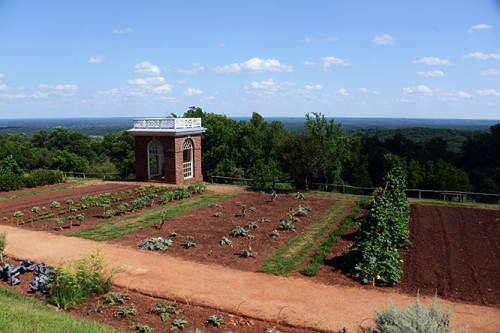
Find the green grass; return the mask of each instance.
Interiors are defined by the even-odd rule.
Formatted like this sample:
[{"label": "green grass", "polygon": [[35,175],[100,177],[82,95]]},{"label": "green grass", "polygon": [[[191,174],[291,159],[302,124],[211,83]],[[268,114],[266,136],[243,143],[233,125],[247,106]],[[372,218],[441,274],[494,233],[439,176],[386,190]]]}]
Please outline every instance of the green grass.
[{"label": "green grass", "polygon": [[0,287],[0,332],[7,333],[30,332],[44,333],[87,332],[122,332],[116,329],[90,321],[75,318],[63,312],[57,312],[36,299],[22,297],[10,290]]},{"label": "green grass", "polygon": [[317,248],[313,256],[307,266],[300,270],[301,274],[308,276],[313,276],[318,274],[326,257],[331,253],[333,246],[337,243],[341,236],[349,227],[352,223],[352,221],[361,210],[362,206],[364,205],[364,201],[358,201],[355,208],[348,214],[328,236],[321,246]]},{"label": "green grass", "polygon": [[338,202],[332,206],[320,217],[316,221],[297,237],[289,239],[287,243],[275,252],[270,258],[266,259],[265,264],[257,271],[279,275],[288,276],[296,269],[301,266],[307,256],[313,248],[319,241],[333,226],[342,216],[344,212],[354,205],[356,198],[352,197],[340,196]]},{"label": "green grass", "polygon": [[54,192],[73,188],[79,184],[81,182],[76,182],[74,183],[68,184],[60,187],[47,189],[43,190],[26,192],[24,193],[13,195],[0,196],[0,201],[22,197],[39,194],[44,193]]},{"label": "green grass", "polygon": [[190,211],[214,202],[220,201],[238,194],[239,193],[232,193],[228,194],[218,194],[220,195],[206,194],[192,198],[163,205],[159,205],[155,208],[123,217],[69,234],[69,236],[81,237],[98,241],[105,241],[114,239],[131,233],[140,229],[160,223],[160,211],[163,210],[167,212],[166,220],[186,213]]}]

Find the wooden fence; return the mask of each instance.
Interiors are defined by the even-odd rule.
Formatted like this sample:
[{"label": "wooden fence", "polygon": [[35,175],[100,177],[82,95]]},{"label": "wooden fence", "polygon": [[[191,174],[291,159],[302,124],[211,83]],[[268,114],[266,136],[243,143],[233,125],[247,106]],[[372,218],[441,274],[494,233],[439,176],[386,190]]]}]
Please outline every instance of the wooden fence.
[{"label": "wooden fence", "polygon": [[[79,172],[65,171],[61,171],[62,172],[63,172],[65,177],[71,176],[75,177],[90,178],[101,178],[106,179],[106,177],[110,178],[115,176],[120,177],[120,174],[104,173],[95,173]],[[27,172],[32,173],[34,170],[23,169],[23,171]],[[59,171],[61,170],[50,170],[42,169],[40,170],[47,171]],[[94,175],[97,177],[92,177],[92,175]]]},{"label": "wooden fence", "polygon": [[[454,197],[458,197],[460,202],[464,202],[467,200],[467,196],[479,196],[492,197],[496,198],[497,203],[500,198],[500,194],[458,191],[440,190],[412,189],[407,189],[406,192],[409,193],[418,193],[418,198],[422,200],[422,193],[428,193],[439,194],[443,196],[443,200],[446,201],[447,198]],[[320,183],[310,183],[312,185],[323,186],[327,191],[329,187],[331,188],[337,188],[341,189],[342,193],[345,194],[347,189],[355,190],[368,191],[372,191],[378,188],[376,187],[364,187],[354,186],[342,184]],[[251,181],[255,181],[254,179],[233,177],[217,176],[211,176],[211,182],[214,183],[214,179],[220,179],[240,182],[241,186],[245,182]],[[293,182],[288,180],[286,181],[266,181],[266,183],[291,183]]]}]

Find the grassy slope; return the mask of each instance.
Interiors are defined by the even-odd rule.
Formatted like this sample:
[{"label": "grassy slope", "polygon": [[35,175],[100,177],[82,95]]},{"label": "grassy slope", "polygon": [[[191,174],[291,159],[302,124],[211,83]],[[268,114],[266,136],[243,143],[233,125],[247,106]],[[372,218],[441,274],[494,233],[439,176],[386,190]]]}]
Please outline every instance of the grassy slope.
[{"label": "grassy slope", "polygon": [[8,333],[29,332],[46,333],[67,332],[121,332],[121,331],[90,321],[75,318],[63,312],[57,312],[36,299],[21,297],[14,292],[0,287],[0,332]]},{"label": "grassy slope", "polygon": [[264,264],[258,271],[279,275],[287,276],[300,266],[313,248],[319,241],[333,226],[349,208],[353,206],[355,202],[355,198],[351,196],[340,196],[338,202],[331,207],[319,218],[301,234],[294,238],[290,238],[286,244],[275,252],[275,254],[266,260]]},{"label": "grassy slope", "polygon": [[160,211],[163,210],[167,212],[167,220],[176,216],[184,214],[190,211],[209,204],[215,202],[237,195],[237,193],[231,193],[229,194],[222,194],[216,195],[206,194],[193,198],[175,202],[164,205],[159,205],[152,209],[123,217],[69,234],[69,236],[81,237],[98,241],[104,241],[114,239],[128,234],[140,229],[160,223]]}]

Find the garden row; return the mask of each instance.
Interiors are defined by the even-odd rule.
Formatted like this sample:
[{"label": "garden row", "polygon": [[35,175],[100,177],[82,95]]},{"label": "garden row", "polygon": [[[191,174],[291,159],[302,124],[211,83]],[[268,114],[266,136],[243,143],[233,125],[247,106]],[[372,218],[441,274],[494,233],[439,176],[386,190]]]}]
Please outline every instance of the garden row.
[{"label": "garden row", "polygon": [[[62,205],[59,201],[54,201],[47,207],[33,206],[30,210],[24,212],[20,210],[13,212],[14,222],[18,225],[22,225],[47,220],[57,222],[56,229],[71,228],[76,225],[73,221],[79,221],[77,225],[80,227],[85,219],[86,215],[100,219],[108,219],[117,215],[121,215],[138,210],[145,207],[152,207],[156,204],[166,204],[171,201],[178,200],[190,197],[194,194],[204,192],[206,188],[204,184],[192,184],[187,187],[182,187],[172,188],[161,186],[150,185],[149,187],[139,187],[125,191],[117,192],[113,194],[109,192],[92,195],[85,195],[78,199],[67,198]],[[7,216],[2,219],[7,222]]]}]

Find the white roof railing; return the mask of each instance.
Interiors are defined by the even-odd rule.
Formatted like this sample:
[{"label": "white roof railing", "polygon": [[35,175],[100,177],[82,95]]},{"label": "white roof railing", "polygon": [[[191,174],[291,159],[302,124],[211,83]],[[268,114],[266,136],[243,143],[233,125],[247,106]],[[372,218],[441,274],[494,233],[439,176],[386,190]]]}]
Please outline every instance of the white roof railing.
[{"label": "white roof railing", "polygon": [[144,130],[161,130],[165,129],[169,130],[186,129],[201,129],[201,118],[146,118],[142,119],[133,119],[133,129]]}]

